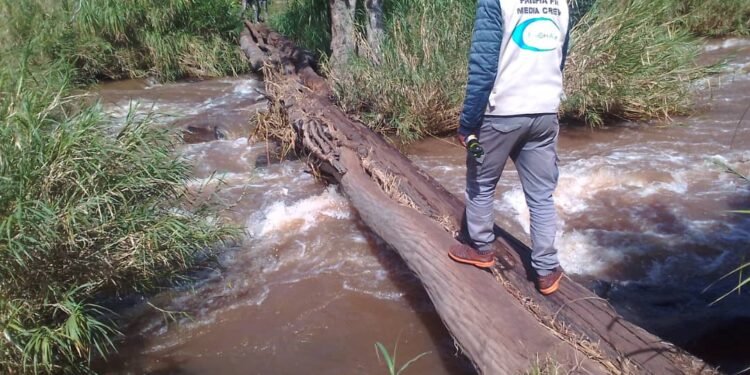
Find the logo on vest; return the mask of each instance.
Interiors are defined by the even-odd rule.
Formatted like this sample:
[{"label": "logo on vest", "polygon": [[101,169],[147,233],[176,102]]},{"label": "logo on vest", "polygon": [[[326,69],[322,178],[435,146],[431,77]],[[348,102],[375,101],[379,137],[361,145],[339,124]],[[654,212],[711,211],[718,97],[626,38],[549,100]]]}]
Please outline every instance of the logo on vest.
[{"label": "logo on vest", "polygon": [[512,40],[522,49],[537,52],[543,52],[553,50],[560,46],[562,35],[561,31],[557,24],[551,19],[543,17],[538,17],[527,20],[517,25],[512,34]]}]

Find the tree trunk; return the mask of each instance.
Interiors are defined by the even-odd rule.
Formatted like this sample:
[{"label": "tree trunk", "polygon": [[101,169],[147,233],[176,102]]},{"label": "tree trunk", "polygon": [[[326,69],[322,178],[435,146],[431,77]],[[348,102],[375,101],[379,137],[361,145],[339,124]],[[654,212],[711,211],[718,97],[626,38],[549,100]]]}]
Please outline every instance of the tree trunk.
[{"label": "tree trunk", "polygon": [[367,39],[370,50],[372,54],[372,58],[374,62],[379,63],[382,57],[382,44],[385,35],[384,24],[383,0],[365,0],[368,20],[367,27]]},{"label": "tree trunk", "polygon": [[356,0],[329,0],[329,12],[331,20],[331,61],[334,68],[343,64],[347,61],[351,54],[355,52],[356,43],[355,36],[355,20]]},{"label": "tree trunk", "polygon": [[395,249],[422,282],[442,320],[459,345],[482,374],[516,374],[528,371],[549,359],[556,365],[574,373],[681,374],[716,373],[713,369],[694,357],[625,320],[606,302],[572,280],[566,278],[557,293],[547,299],[539,295],[530,280],[529,249],[521,242],[496,228],[501,237],[496,243],[495,250],[501,265],[489,272],[454,262],[447,257],[447,249],[454,243],[464,207],[462,202],[416,166],[381,137],[361,123],[351,120],[331,102],[331,92],[326,82],[311,67],[310,55],[266,27],[248,24],[241,38],[242,49],[255,66],[260,61],[277,68],[264,70],[268,95],[272,100],[270,109],[287,128],[279,130],[296,138],[297,146],[310,154],[320,170],[336,181],[369,228]]}]

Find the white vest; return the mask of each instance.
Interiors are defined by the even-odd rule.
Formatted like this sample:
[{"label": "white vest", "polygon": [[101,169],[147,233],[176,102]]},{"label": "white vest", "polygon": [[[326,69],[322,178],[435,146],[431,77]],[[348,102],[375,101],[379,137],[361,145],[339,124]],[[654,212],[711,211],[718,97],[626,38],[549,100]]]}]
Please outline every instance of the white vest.
[{"label": "white vest", "polygon": [[498,72],[493,88],[489,97],[486,115],[504,116],[545,113],[557,113],[563,91],[562,84],[563,77],[560,67],[563,56],[563,45],[569,28],[569,14],[567,0],[499,0],[503,19],[503,38],[499,57]]}]

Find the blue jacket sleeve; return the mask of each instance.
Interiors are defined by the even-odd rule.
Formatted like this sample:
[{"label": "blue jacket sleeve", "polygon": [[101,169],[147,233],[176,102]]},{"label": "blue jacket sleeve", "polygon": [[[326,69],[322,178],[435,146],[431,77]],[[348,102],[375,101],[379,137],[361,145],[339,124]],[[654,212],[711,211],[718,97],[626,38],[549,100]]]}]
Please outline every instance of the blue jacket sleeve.
[{"label": "blue jacket sleeve", "polygon": [[468,79],[462,112],[460,116],[458,133],[464,136],[475,132],[480,126],[487,105],[488,99],[496,78],[503,33],[503,22],[499,0],[479,0],[477,9],[469,57]]}]

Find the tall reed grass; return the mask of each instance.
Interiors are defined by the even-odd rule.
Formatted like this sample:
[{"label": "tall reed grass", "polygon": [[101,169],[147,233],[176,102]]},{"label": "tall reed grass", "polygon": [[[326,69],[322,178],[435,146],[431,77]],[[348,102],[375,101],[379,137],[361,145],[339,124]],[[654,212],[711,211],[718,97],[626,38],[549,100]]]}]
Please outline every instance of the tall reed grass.
[{"label": "tall reed grass", "polygon": [[715,37],[728,36],[750,36],[750,1],[744,0],[687,0],[681,1],[667,0],[671,6],[671,17],[680,17],[682,25],[696,35]]},{"label": "tall reed grass", "polygon": [[391,3],[386,24],[388,36],[384,43],[379,64],[374,64],[367,54],[365,43],[361,43],[359,57],[352,59],[349,65],[341,69],[327,71],[341,100],[341,105],[348,111],[365,113],[365,119],[372,127],[385,132],[395,132],[401,139],[415,139],[430,133],[438,133],[455,128],[467,73],[467,53],[470,43],[474,12],[473,1],[459,0],[402,0]]},{"label": "tall reed grass", "polygon": [[[601,124],[608,118],[632,120],[665,119],[672,115],[688,113],[691,107],[690,81],[706,73],[706,69],[696,65],[700,42],[694,35],[745,34],[747,1],[737,0],[703,2],[668,0],[570,0],[574,26],[569,64],[565,74],[567,100],[561,109],[564,116],[585,121],[593,125]],[[327,71],[344,109],[359,116],[375,129],[396,134],[405,139],[415,139],[427,134],[441,133],[456,127],[466,79],[466,66],[475,6],[474,0],[395,0],[388,3],[386,14],[387,37],[379,65],[370,61],[365,43],[359,45],[359,57],[352,59],[346,67]],[[274,26],[306,47],[325,53],[330,39],[325,3],[310,0],[293,0],[287,11],[274,19]]]},{"label": "tall reed grass", "polygon": [[0,196],[0,328],[4,332],[0,344],[0,373],[79,373],[87,371],[91,356],[107,353],[116,328],[105,318],[105,311],[94,303],[99,296],[148,290],[187,269],[196,257],[235,232],[212,219],[205,205],[191,205],[191,197],[185,186],[190,167],[173,156],[171,137],[162,131],[154,130],[148,118],[140,120],[131,117],[115,135],[110,134],[112,126],[97,106],[79,107],[80,101],[55,79],[44,78],[66,73],[52,70],[12,77],[13,70],[4,70],[0,81]]},{"label": "tall reed grass", "polygon": [[187,188],[189,166],[174,156],[172,136],[151,126],[152,119],[130,116],[123,127],[114,127],[96,104],[79,94],[82,84],[93,80],[152,75],[167,79],[188,75],[221,75],[245,69],[233,40],[240,23],[236,6],[231,0],[85,1],[0,0],[0,145],[0,345],[0,374],[42,373],[90,373],[90,359],[111,349],[116,327],[108,318],[111,314],[95,303],[107,296],[153,289],[183,272],[220,242],[238,233],[218,221],[206,204],[194,200]]},{"label": "tall reed grass", "polygon": [[60,59],[75,68],[74,80],[81,82],[89,82],[95,79],[113,79],[143,77],[149,75],[168,80],[184,76],[218,76],[246,71],[246,63],[236,46],[236,39],[241,28],[239,2],[232,0],[131,0],[127,1],[109,0],[87,0],[83,1],[63,0],[0,0],[0,21],[4,26],[1,39],[5,48],[16,49],[29,49],[33,52],[31,59],[33,64],[43,64]]},{"label": "tall reed grass", "polygon": [[565,78],[565,90],[567,97],[562,110],[566,116],[581,119],[593,125],[602,124],[606,116],[629,120],[665,119],[672,115],[688,113],[691,107],[690,82],[706,73],[706,69],[697,65],[696,60],[700,51],[700,43],[680,23],[681,19],[666,16],[673,10],[673,1],[634,0],[626,1],[603,1],[599,0],[571,31],[571,51],[566,65]]},{"label": "tall reed grass", "polygon": [[330,54],[330,43],[331,39],[330,20],[328,13],[328,1],[294,0],[287,0],[287,4],[277,13],[271,16],[270,23],[272,28],[294,40],[296,44],[316,54],[320,57]]}]

